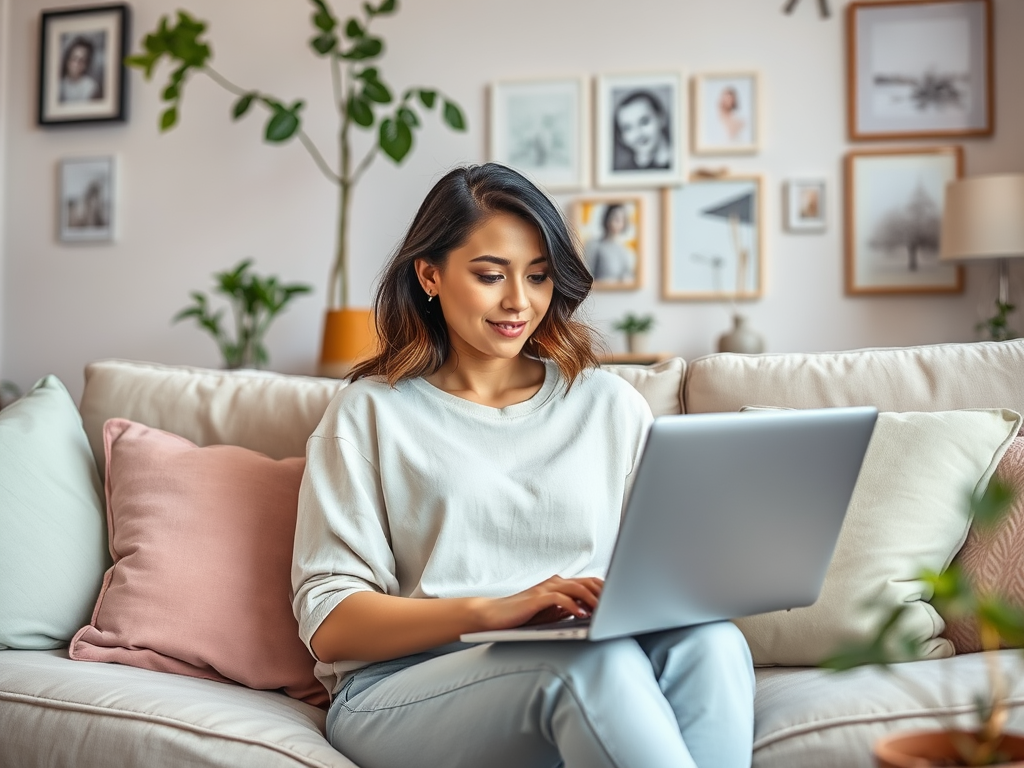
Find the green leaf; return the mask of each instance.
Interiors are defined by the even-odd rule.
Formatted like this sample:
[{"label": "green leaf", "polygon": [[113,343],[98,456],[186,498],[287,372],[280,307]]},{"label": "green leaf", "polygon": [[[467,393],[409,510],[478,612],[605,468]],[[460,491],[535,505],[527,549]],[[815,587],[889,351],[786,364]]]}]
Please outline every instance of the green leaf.
[{"label": "green leaf", "polygon": [[363,5],[363,9],[367,16],[371,18],[376,14],[376,9],[368,3],[364,1]]},{"label": "green leaf", "polygon": [[378,68],[370,66],[364,68],[355,74],[355,78],[365,81],[377,81],[379,78]]},{"label": "green leaf", "polygon": [[160,121],[160,130],[165,131],[170,129],[177,123],[178,117],[177,106],[171,106],[162,113]]},{"label": "green leaf", "polygon": [[313,23],[317,28],[326,33],[332,32],[338,24],[330,9],[323,0],[311,0],[317,9],[313,16]]},{"label": "green leaf", "polygon": [[418,94],[419,98],[424,107],[428,109],[432,109],[436,99],[437,94],[435,90],[419,89]]},{"label": "green leaf", "polygon": [[376,9],[376,14],[393,14],[397,9],[397,0],[385,0]]},{"label": "green leaf", "polygon": [[364,83],[363,92],[363,96],[372,101],[383,104],[389,104],[392,100],[392,96],[391,92],[386,85],[375,79],[367,79]]},{"label": "green leaf", "polygon": [[983,493],[971,499],[971,508],[975,523],[983,528],[992,528],[998,524],[1012,505],[1016,496],[1014,488],[998,478],[993,478],[988,485]]},{"label": "green leaf", "polygon": [[361,96],[353,94],[349,99],[346,110],[351,119],[360,126],[365,127],[369,127],[373,125],[374,119],[374,115],[369,101]]},{"label": "green leaf", "polygon": [[290,108],[286,109],[276,105],[273,115],[268,120],[265,131],[265,139],[272,143],[281,143],[291,138],[298,130],[300,126],[299,110],[305,105],[300,99]]},{"label": "green leaf", "polygon": [[412,132],[408,124],[404,121],[387,118],[381,123],[379,134],[379,146],[394,162],[400,163],[412,148],[413,138]]},{"label": "green leaf", "polygon": [[241,96],[235,103],[232,112],[232,117],[236,120],[243,116],[250,108],[257,95],[254,91]]},{"label": "green leaf", "polygon": [[383,52],[383,42],[380,38],[365,37],[358,40],[350,50],[340,54],[342,58],[354,61],[377,57]]},{"label": "green leaf", "polygon": [[162,99],[165,101],[174,101],[178,99],[180,95],[179,86],[177,83],[171,82],[164,90],[162,94]]},{"label": "green leaf", "polygon": [[151,53],[142,55],[127,56],[124,60],[126,66],[143,70],[145,79],[150,80],[152,76],[155,65],[161,56]]},{"label": "green leaf", "polygon": [[350,18],[347,23],[345,29],[345,35],[351,39],[359,40],[365,37],[366,32],[355,18]]},{"label": "green leaf", "polygon": [[337,36],[331,33],[325,33],[311,40],[311,47],[318,53],[322,55],[326,55],[335,49],[338,44],[338,40]]},{"label": "green leaf", "polygon": [[407,123],[412,128],[419,127],[420,123],[418,116],[410,109],[406,107],[400,107],[397,113],[397,118],[403,122]]},{"label": "green leaf", "polygon": [[443,117],[444,121],[454,130],[461,131],[465,130],[466,126],[465,120],[461,109],[454,103],[446,100],[444,104]]}]

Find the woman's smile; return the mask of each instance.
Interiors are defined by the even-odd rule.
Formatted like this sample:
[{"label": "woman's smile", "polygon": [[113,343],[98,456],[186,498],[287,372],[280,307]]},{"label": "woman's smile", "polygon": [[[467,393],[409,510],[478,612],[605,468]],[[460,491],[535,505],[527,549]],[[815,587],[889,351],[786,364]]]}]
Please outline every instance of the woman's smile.
[{"label": "woman's smile", "polygon": [[510,321],[498,322],[487,320],[488,324],[501,335],[510,338],[518,338],[523,332],[527,325],[525,321]]}]

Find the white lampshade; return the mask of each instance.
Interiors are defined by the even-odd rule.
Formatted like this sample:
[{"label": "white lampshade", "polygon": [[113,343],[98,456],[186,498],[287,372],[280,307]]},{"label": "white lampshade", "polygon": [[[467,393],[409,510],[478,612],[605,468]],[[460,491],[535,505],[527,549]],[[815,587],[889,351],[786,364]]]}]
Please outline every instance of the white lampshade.
[{"label": "white lampshade", "polygon": [[951,182],[947,185],[941,232],[941,259],[955,261],[974,259],[1000,259],[1024,256],[1024,174],[1002,174],[970,177]]}]

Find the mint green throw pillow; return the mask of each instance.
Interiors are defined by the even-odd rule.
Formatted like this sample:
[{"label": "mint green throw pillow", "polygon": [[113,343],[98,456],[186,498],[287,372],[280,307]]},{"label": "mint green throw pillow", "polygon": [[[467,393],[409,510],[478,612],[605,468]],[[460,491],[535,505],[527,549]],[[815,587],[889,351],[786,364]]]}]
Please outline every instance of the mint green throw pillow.
[{"label": "mint green throw pillow", "polygon": [[78,410],[66,389],[55,376],[44,377],[22,398],[0,412],[0,649],[51,649],[65,646],[78,629],[88,624],[109,561],[102,487]]}]

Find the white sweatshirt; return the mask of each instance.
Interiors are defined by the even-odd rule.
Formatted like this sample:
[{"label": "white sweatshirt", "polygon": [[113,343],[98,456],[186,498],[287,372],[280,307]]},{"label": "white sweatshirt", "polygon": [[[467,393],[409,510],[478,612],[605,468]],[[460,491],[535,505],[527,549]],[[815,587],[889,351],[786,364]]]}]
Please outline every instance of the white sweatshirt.
[{"label": "white sweatshirt", "polygon": [[[563,577],[605,576],[631,477],[652,416],[645,399],[623,379],[602,370],[584,372],[566,394],[565,382],[556,366],[547,361],[544,384],[528,401],[498,409],[478,404],[444,392],[420,378],[400,382],[394,389],[378,379],[361,379],[338,392],[307,444],[307,462],[300,490],[292,572],[295,614],[306,646],[323,620],[343,599],[360,590],[419,599],[511,595],[557,574]],[[316,665],[316,675],[333,694],[346,673],[366,665],[358,660]]]}]

